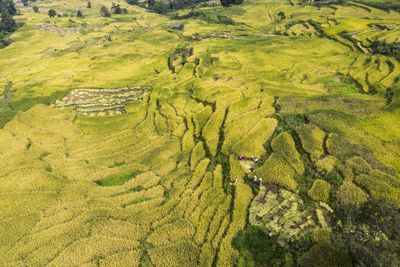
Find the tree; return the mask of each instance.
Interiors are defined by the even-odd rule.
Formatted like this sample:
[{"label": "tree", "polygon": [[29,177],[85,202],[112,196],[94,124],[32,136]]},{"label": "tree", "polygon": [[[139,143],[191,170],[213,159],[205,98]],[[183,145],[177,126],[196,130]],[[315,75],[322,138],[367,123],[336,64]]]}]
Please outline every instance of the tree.
[{"label": "tree", "polygon": [[91,8],[92,6],[91,7],[91,3],[90,0],[87,4],[87,8]]},{"label": "tree", "polygon": [[81,11],[79,9],[77,12],[77,18],[83,18],[84,17]]},{"label": "tree", "polygon": [[117,14],[121,14],[122,12],[121,8],[119,4],[117,5],[114,3],[112,3],[112,9],[111,7],[112,13]]},{"label": "tree", "polygon": [[131,5],[138,5],[138,0],[126,0],[127,3]]},{"label": "tree", "polygon": [[54,9],[50,9],[48,12],[49,17],[53,17],[57,15],[57,13]]},{"label": "tree", "polygon": [[148,6],[148,7],[152,7],[155,3],[155,0],[147,0]]},{"label": "tree", "polygon": [[28,0],[23,0],[21,1],[24,6],[28,6],[29,3]]},{"label": "tree", "polygon": [[11,0],[0,0],[0,11],[2,14],[5,9],[11,16],[15,15],[17,11],[14,2]]},{"label": "tree", "polygon": [[112,14],[108,11],[107,7],[106,7],[103,5],[100,10],[100,12],[101,16],[106,17],[110,17],[111,15]]},{"label": "tree", "polygon": [[159,14],[163,14],[164,16],[168,11],[169,7],[170,6],[163,2],[155,2],[155,3],[152,7],[151,9],[155,12]]},{"label": "tree", "polygon": [[37,6],[33,6],[33,10],[36,14],[37,13],[39,12],[39,8]]},{"label": "tree", "polygon": [[17,29],[17,25],[15,21],[11,15],[6,11],[8,10],[4,10],[2,13],[0,25],[0,32],[2,31],[9,32],[13,32]]},{"label": "tree", "polygon": [[239,5],[243,3],[243,0],[221,0],[221,5],[225,7],[228,7],[232,5]]},{"label": "tree", "polygon": [[388,203],[382,200],[371,199],[366,202],[358,209],[354,206],[350,205],[338,205],[335,209],[335,213],[337,221],[334,231],[333,240],[335,247],[347,250],[356,266],[397,266],[397,262],[400,254],[400,208],[393,204]]},{"label": "tree", "polygon": [[220,1],[222,6],[227,7],[229,7],[230,6],[232,1],[230,0],[222,0]]}]

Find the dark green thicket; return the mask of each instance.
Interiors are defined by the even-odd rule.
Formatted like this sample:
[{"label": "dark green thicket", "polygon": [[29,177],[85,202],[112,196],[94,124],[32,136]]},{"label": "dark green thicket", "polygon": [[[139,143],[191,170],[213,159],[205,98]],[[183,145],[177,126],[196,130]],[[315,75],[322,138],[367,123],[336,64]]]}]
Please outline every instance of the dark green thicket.
[{"label": "dark green thicket", "polygon": [[111,14],[107,8],[108,7],[106,7],[103,5],[100,10],[100,12],[101,16],[106,17],[110,17],[111,15]]},{"label": "dark green thicket", "polygon": [[369,6],[385,10],[386,11],[394,10],[399,11],[400,11],[400,1],[396,0],[387,0],[383,1],[371,0],[356,0],[354,1],[363,4],[365,4]]},{"label": "dark green thicket", "polygon": [[16,13],[16,9],[14,4],[12,0],[0,0],[0,12],[1,16],[0,23],[0,49],[5,47],[9,45],[12,41],[8,38],[10,34],[17,30],[18,25],[17,24],[13,17]]},{"label": "dark green thicket", "polygon": [[372,43],[371,48],[373,49],[374,53],[377,53],[385,55],[392,56],[399,60],[400,60],[400,42],[397,42],[389,43],[378,41],[376,41]]},{"label": "dark green thicket", "polygon": [[235,22],[235,21],[228,17],[222,14],[219,14],[219,12],[214,10],[209,10],[205,11],[201,10],[196,11],[190,12],[184,15],[180,16],[177,14],[172,18],[175,19],[185,19],[194,18],[202,20],[209,23],[218,24],[232,25],[236,25],[240,24]]},{"label": "dark green thicket", "polygon": [[240,255],[238,266],[293,266],[293,257],[288,246],[282,247],[277,243],[277,236],[270,236],[260,228],[255,226],[250,226],[240,232],[233,242],[233,246],[239,251]]},{"label": "dark green thicket", "polygon": [[336,247],[347,250],[352,259],[353,263],[357,266],[398,266],[400,251],[400,209],[397,205],[391,204],[381,200],[374,199],[370,199],[358,209],[351,205],[342,205],[338,204],[335,208],[335,220],[341,222],[334,224],[333,242]]},{"label": "dark green thicket", "polygon": [[49,17],[55,17],[57,14],[57,12],[53,9],[49,9],[48,13]]}]

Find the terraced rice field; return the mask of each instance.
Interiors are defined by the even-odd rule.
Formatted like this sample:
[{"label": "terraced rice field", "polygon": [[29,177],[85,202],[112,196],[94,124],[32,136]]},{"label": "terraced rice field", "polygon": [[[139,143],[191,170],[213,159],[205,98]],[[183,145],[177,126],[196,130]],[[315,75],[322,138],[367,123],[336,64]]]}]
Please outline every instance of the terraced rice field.
[{"label": "terraced rice field", "polygon": [[[305,4],[299,1],[272,1],[250,0],[231,8],[203,7],[204,11],[227,16],[237,23],[230,25],[206,22],[199,18],[177,19],[148,12],[142,8],[121,3],[130,13],[104,18],[97,13],[102,2],[96,0],[84,19],[61,17],[49,19],[45,13],[34,13],[24,8],[21,17],[28,20],[13,36],[14,43],[0,51],[0,84],[9,85],[0,103],[0,115],[8,120],[0,134],[0,266],[232,266],[250,261],[247,254],[234,244],[239,234],[256,225],[281,247],[295,246],[301,240],[320,233],[331,233],[336,202],[360,206],[371,196],[400,206],[400,97],[400,64],[394,55],[375,49],[375,40],[389,45],[398,42],[400,25],[389,31],[375,26],[400,24],[400,13],[388,12],[353,2],[342,5],[331,3],[319,6]],[[83,24],[96,25],[89,30],[64,35],[38,29],[47,20],[58,27]],[[40,8],[54,7],[68,13],[87,4],[79,1],[37,2]],[[304,260],[313,250],[306,250],[301,260],[295,254],[279,259],[288,264]],[[185,23],[185,31],[173,31],[168,26],[176,22]],[[56,102],[47,100],[54,93],[62,93]],[[257,164],[250,160],[252,156],[260,159]],[[121,88],[117,89],[79,89],[75,88]],[[310,246],[319,244],[315,237]]]},{"label": "terraced rice field", "polygon": [[56,108],[64,108],[71,107],[79,113],[85,116],[91,116],[125,114],[126,112],[125,108],[127,103],[134,101],[138,101],[143,100],[143,94],[150,91],[150,88],[134,88],[126,87],[128,88],[116,89],[74,89],[60,101],[57,100],[54,106]]}]

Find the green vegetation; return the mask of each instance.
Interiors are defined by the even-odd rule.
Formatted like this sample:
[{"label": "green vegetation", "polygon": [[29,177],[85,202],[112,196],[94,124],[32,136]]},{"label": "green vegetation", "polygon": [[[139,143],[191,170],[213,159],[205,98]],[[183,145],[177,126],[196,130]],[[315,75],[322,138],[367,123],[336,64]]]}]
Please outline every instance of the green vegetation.
[{"label": "green vegetation", "polygon": [[103,186],[114,186],[121,185],[134,178],[142,172],[138,171],[130,171],[128,172],[121,173],[110,175],[108,176],[99,180],[95,181],[98,185]]}]

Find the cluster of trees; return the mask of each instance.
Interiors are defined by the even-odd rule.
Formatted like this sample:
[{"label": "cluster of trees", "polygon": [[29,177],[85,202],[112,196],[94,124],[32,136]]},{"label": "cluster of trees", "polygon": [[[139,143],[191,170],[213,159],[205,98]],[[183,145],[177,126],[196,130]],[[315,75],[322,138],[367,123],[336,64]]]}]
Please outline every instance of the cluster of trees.
[{"label": "cluster of trees", "polygon": [[231,6],[232,5],[239,5],[243,3],[243,0],[222,0],[220,1],[222,6],[227,7]]},{"label": "cluster of trees", "polygon": [[15,15],[17,11],[15,6],[12,0],[0,0],[0,11],[1,15],[0,28],[0,48],[4,47],[10,44],[11,42],[7,37],[10,33],[14,32],[17,28],[17,24],[13,17],[13,15]]},{"label": "cluster of trees", "polygon": [[269,237],[265,230],[259,227],[249,226],[234,239],[234,246],[239,250],[241,262],[252,262],[257,266],[267,265],[272,266],[293,266],[295,261],[299,267],[316,266],[378,266],[393,267],[398,266],[400,259],[400,209],[398,205],[371,198],[359,207],[353,205],[336,203],[331,230],[322,231],[312,236],[306,236],[296,242],[284,247],[278,245],[276,236]]},{"label": "cluster of trees", "polygon": [[129,11],[125,8],[120,8],[122,7],[118,4],[112,3],[111,12],[109,10],[106,6],[103,5],[100,10],[100,12],[101,16],[106,17],[110,17],[112,13],[113,14],[127,14],[128,12]]},{"label": "cluster of trees", "polygon": [[[156,13],[161,14],[165,14],[170,11],[182,9],[186,9],[187,8],[192,10],[193,11],[195,7],[201,3],[206,2],[208,1],[206,0],[179,0],[165,1],[147,0],[147,3],[142,6],[144,7],[148,6],[146,7],[150,10]],[[243,3],[243,0],[221,0],[221,5],[227,7],[233,5],[238,5]],[[138,1],[139,0],[126,0],[127,3],[131,5],[141,5]]]}]

